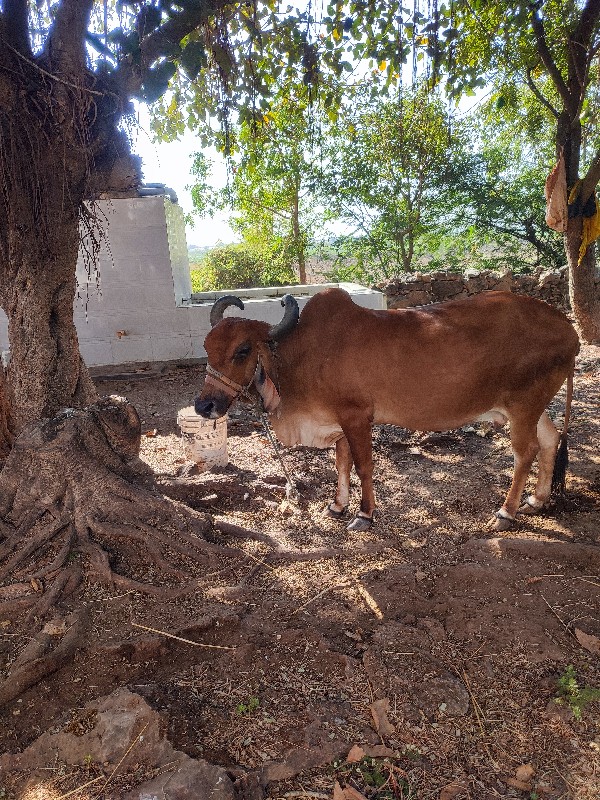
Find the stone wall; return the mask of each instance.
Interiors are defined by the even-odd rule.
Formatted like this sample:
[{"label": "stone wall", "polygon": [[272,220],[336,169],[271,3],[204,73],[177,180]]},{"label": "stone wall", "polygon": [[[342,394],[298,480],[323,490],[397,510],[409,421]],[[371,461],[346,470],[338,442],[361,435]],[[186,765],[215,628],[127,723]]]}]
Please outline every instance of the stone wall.
[{"label": "stone wall", "polygon": [[388,308],[402,308],[432,303],[470,295],[488,290],[507,290],[536,297],[564,310],[569,309],[567,267],[556,271],[538,270],[530,274],[499,273],[490,271],[467,270],[464,274],[449,272],[415,273],[405,273],[377,287],[386,294]]}]

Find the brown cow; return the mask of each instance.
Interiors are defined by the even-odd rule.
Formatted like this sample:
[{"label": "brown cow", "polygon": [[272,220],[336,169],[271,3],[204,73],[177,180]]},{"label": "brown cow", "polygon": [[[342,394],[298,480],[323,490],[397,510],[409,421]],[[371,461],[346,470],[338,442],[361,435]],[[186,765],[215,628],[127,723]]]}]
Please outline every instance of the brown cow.
[{"label": "brown cow", "polygon": [[[276,435],[283,444],[324,448],[336,446],[337,492],[327,511],[331,517],[342,518],[349,500],[350,473],[353,462],[363,488],[360,510],[347,529],[364,530],[371,525],[375,508],[373,485],[372,425],[386,423],[418,431],[445,431],[476,421],[510,422],[510,435],[514,456],[513,481],[504,503],[496,515],[495,528],[508,529],[517,512],[534,513],[542,509],[550,497],[554,477],[564,482],[567,431],[575,359],[580,345],[574,329],[564,314],[537,299],[495,291],[448,302],[401,310],[368,310],[353,303],[347,292],[334,288],[315,294],[299,315],[297,302],[289,294],[282,300],[286,312],[278,326],[239,317],[223,318],[224,309],[232,304],[243,310],[243,302],[232,295],[218,299],[211,312],[212,329],[205,339],[208,362],[206,382],[194,405],[197,413],[210,419],[222,416],[239,394],[260,395]],[[544,409],[567,380],[565,424],[561,437]],[[536,455],[539,467],[535,491],[519,509],[527,477]]]}]

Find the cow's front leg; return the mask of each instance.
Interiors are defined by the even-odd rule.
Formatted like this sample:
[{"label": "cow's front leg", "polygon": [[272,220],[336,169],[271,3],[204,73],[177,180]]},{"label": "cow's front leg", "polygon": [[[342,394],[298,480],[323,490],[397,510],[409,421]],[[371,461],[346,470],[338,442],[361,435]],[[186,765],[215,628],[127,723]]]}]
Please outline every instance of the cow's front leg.
[{"label": "cow's front leg", "polygon": [[361,501],[360,510],[354,519],[346,528],[351,531],[361,531],[369,529],[372,525],[375,506],[375,499],[373,485],[372,429],[372,423],[369,418],[348,420],[345,425],[342,421],[342,428],[347,439],[352,459],[361,484]]},{"label": "cow's front leg", "polygon": [[341,519],[346,512],[349,500],[350,480],[350,474],[353,464],[350,448],[346,437],[342,436],[336,443],[336,466],[338,478],[337,481],[337,489],[334,502],[330,503],[327,508],[327,515],[335,519]]}]

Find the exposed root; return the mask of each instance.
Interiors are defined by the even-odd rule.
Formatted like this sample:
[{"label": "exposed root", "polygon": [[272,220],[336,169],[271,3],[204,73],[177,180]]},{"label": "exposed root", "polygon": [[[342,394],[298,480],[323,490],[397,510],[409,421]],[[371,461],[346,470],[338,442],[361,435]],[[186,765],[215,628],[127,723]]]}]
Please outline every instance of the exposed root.
[{"label": "exposed root", "polygon": [[280,545],[273,537],[230,523],[220,520],[214,520],[214,526],[215,530],[227,536],[242,540],[249,540],[262,542],[278,550]]},{"label": "exposed root", "polygon": [[[0,581],[5,579],[8,575],[13,573],[18,566],[41,548],[50,543],[55,536],[69,526],[69,519],[62,519],[46,525],[24,545],[12,557],[5,561],[4,565],[0,569]],[[15,531],[12,539],[7,544],[7,550],[11,551],[16,549],[18,545],[22,540],[25,530],[21,527]]]},{"label": "exposed root", "polygon": [[34,593],[14,599],[0,603],[0,619],[5,619],[18,618],[34,605],[36,601]]},{"label": "exposed root", "polygon": [[68,596],[74,592],[81,584],[82,576],[81,568],[77,565],[73,565],[64,570],[61,570],[52,583],[48,591],[44,592],[25,617],[26,623],[36,617],[43,620],[47,614],[56,604],[59,598]]},{"label": "exposed root", "polygon": [[[214,559],[228,553],[239,556],[239,552],[206,540],[212,529],[210,518],[156,492],[146,478],[141,484],[138,454],[141,428],[136,411],[123,398],[107,398],[84,410],[66,410],[56,417],[28,427],[18,438],[0,476],[0,581],[11,580],[10,585],[0,589],[0,612],[29,626],[34,623],[34,637],[17,659],[4,683],[0,683],[0,705],[15,697],[49,673],[58,670],[81,642],[82,618],[69,623],[77,636],[69,628],[56,647],[57,635],[45,632],[44,621],[60,612],[61,602],[85,582],[140,592],[165,601],[198,591],[200,576],[215,567]],[[149,571],[156,577],[151,585],[138,578]]]},{"label": "exposed root", "polygon": [[[25,648],[14,662],[7,678],[0,686],[0,707],[11,701],[36,684],[45,677],[55,672],[66,664],[82,641],[87,624],[87,617],[83,612],[75,613],[64,618],[64,635],[44,629],[37,634]],[[54,622],[54,631],[60,631],[60,618]],[[52,646],[60,636],[60,642],[53,648]]]}]

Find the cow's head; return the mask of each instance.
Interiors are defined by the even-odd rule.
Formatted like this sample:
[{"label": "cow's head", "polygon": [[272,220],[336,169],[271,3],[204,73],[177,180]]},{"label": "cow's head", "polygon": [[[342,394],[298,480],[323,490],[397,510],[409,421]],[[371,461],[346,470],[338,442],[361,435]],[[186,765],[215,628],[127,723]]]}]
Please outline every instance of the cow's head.
[{"label": "cow's head", "polygon": [[223,318],[224,309],[232,305],[242,310],[245,306],[239,298],[229,295],[221,298],[213,305],[210,316],[211,328],[204,342],[208,358],[206,381],[194,404],[196,412],[205,418],[214,419],[224,415],[237,397],[242,394],[246,395],[256,390],[262,399],[264,409],[270,413],[276,408],[280,400],[278,392],[270,376],[272,369],[272,345],[280,340],[296,326],[299,316],[298,304],[291,295],[285,295],[280,302],[285,309],[284,316],[278,324],[271,326],[263,322],[236,317]]}]

